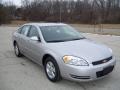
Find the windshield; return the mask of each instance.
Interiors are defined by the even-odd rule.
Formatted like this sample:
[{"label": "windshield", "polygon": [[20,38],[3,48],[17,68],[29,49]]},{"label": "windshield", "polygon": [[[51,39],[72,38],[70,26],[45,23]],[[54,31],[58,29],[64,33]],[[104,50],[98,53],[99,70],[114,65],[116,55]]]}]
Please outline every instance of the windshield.
[{"label": "windshield", "polygon": [[84,37],[78,32],[71,27],[67,25],[59,25],[55,26],[41,26],[40,28],[43,36],[46,42],[62,42],[67,41],[78,40],[86,38]]}]

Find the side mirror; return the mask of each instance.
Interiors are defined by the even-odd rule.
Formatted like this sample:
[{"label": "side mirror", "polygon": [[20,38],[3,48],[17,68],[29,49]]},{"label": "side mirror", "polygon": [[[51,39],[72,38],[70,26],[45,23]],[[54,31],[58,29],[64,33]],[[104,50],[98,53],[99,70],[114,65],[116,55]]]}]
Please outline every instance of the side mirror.
[{"label": "side mirror", "polygon": [[39,41],[39,38],[36,36],[32,36],[34,37],[30,37],[30,39],[35,41]]}]

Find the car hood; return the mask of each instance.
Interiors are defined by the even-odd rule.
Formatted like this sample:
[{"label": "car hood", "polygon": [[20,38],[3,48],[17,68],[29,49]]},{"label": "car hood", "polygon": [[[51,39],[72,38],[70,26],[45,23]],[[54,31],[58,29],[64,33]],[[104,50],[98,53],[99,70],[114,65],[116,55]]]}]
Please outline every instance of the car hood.
[{"label": "car hood", "polygon": [[90,40],[86,39],[80,39],[82,40],[69,41],[63,42],[51,43],[47,43],[47,47],[62,56],[67,55],[71,55],[75,56],[80,57],[86,60],[90,63],[94,61],[98,61],[109,57],[113,54],[112,53],[109,48],[104,45],[100,44],[98,44]]}]

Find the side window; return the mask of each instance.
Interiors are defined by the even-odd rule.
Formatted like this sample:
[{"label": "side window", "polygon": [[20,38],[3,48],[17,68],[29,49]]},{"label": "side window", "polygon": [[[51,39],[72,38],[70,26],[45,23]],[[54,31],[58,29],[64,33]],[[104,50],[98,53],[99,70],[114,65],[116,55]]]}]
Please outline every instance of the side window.
[{"label": "side window", "polygon": [[20,31],[20,34],[22,34],[26,36],[28,32],[28,31],[30,28],[30,26],[28,25],[24,26],[23,26]]},{"label": "side window", "polygon": [[32,26],[27,36],[30,37],[36,36],[39,37],[39,35],[38,31],[36,27]]},{"label": "side window", "polygon": [[20,33],[21,33],[22,29],[22,28],[23,27],[19,28],[17,32]]}]

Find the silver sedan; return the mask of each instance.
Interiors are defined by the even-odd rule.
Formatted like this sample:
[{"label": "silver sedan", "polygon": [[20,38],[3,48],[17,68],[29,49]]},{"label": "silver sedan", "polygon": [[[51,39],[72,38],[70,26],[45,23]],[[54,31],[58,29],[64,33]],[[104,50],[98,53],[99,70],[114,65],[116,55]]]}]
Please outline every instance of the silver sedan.
[{"label": "silver sedan", "polygon": [[60,80],[63,78],[70,80],[79,81],[89,81],[99,79],[104,77],[113,71],[116,62],[111,49],[106,46],[102,44],[99,44],[93,41],[88,39],[83,36],[73,28],[70,26],[66,24],[60,23],[27,23],[29,24],[25,24],[18,29],[13,35],[13,43],[14,49],[16,56],[20,57],[24,55],[33,61],[42,66],[43,66],[47,77],[50,81],[55,82]]}]

